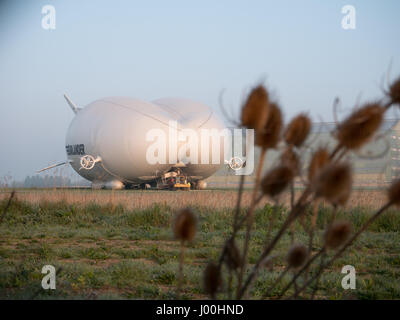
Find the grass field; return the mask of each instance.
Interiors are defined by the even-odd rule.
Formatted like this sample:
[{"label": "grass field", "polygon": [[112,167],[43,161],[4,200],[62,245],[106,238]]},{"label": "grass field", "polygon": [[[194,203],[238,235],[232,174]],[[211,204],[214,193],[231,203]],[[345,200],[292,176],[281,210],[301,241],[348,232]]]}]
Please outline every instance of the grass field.
[{"label": "grass field", "polygon": [[[179,245],[172,237],[171,225],[177,206],[193,205],[199,214],[198,232],[194,242],[190,244],[185,256],[183,298],[190,299],[206,298],[202,291],[202,273],[207,262],[218,259],[222,243],[229,235],[236,193],[232,191],[167,192],[51,190],[20,190],[0,226],[0,299],[34,298],[39,299],[110,299],[114,298],[143,299],[174,299],[176,295]],[[333,265],[323,276],[317,297],[324,299],[400,299],[400,212],[393,209],[379,218],[348,252]],[[340,212],[339,217],[345,215],[356,229],[364,222],[384,197],[380,191],[356,191],[352,198],[359,199],[344,212]],[[289,241],[288,235],[276,249],[277,258],[272,270],[263,269],[251,292],[254,298],[260,297],[284,268],[286,251]],[[250,263],[254,261],[264,245],[271,205],[264,203],[256,211],[256,229],[253,235],[255,243],[250,252]],[[47,264],[62,268],[57,277],[57,290],[41,290],[41,268]],[[357,290],[344,290],[341,286],[341,267],[348,264],[353,265],[357,273]],[[321,227],[331,213],[330,209],[320,207],[323,212],[317,224]],[[272,292],[271,299],[292,277],[288,273],[283,282]],[[6,204],[8,195],[5,191],[1,195],[0,214]],[[306,234],[297,228],[296,241],[306,240]],[[363,207],[359,206],[361,196],[367,201]],[[286,211],[282,206],[280,218],[281,223]],[[320,227],[318,233],[320,239],[323,231]],[[320,245],[317,241],[315,251]]]}]

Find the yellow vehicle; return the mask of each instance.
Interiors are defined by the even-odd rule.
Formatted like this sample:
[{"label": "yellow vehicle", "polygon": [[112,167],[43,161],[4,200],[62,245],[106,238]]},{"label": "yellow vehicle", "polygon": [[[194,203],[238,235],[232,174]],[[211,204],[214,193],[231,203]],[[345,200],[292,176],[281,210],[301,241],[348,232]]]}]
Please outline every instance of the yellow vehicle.
[{"label": "yellow vehicle", "polygon": [[172,190],[184,190],[189,191],[191,187],[191,186],[190,182],[188,182],[186,177],[184,176],[176,176],[178,177],[173,177],[169,183],[169,189]]}]

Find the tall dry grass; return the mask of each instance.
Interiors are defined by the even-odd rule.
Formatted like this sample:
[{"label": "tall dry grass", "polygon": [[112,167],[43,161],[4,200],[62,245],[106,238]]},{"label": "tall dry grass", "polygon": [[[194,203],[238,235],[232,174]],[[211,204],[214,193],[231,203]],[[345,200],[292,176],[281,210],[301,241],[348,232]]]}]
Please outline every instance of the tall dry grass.
[{"label": "tall dry grass", "polygon": [[[89,203],[96,203],[100,205],[105,205],[110,204],[117,205],[121,205],[129,209],[145,209],[155,204],[163,204],[175,209],[183,207],[205,207],[219,209],[233,209],[236,207],[237,195],[237,191],[231,190],[208,190],[185,192],[155,191],[121,191],[115,192],[104,190],[94,190],[46,189],[16,190],[16,196],[19,200],[34,204],[39,204],[42,202],[64,202],[72,204],[85,206]],[[386,193],[385,189],[377,190],[366,189],[353,191],[346,206],[347,208],[364,207],[371,209],[376,209],[382,206],[386,200]],[[249,190],[244,190],[242,198],[242,207],[249,207],[253,193]],[[286,207],[290,206],[291,193],[287,191],[280,196],[280,203]],[[255,207],[260,208],[267,204],[272,204],[276,202],[264,197]],[[4,189],[0,193],[0,200],[8,198],[10,193],[8,190]],[[301,190],[296,190],[295,195],[296,199],[301,194]],[[328,206],[328,202],[322,201],[322,205]]]}]

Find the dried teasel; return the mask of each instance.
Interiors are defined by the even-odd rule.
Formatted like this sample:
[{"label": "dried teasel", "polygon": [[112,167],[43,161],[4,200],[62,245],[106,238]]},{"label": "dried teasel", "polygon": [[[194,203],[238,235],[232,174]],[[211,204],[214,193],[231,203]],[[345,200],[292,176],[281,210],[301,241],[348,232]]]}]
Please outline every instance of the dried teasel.
[{"label": "dried teasel", "polygon": [[264,194],[271,197],[274,197],[278,195],[286,189],[290,183],[294,178],[294,170],[286,165],[281,165],[271,170],[262,178],[261,184],[261,189]]},{"label": "dried teasel", "polygon": [[275,149],[281,138],[281,132],[283,124],[282,115],[281,110],[277,103],[269,102],[269,108],[268,117],[265,125],[263,130],[256,131],[255,144],[265,149]]},{"label": "dried teasel", "polygon": [[287,144],[299,147],[303,144],[307,137],[311,129],[311,121],[309,117],[305,114],[300,114],[293,118],[288,125],[284,133],[284,139]]},{"label": "dried teasel", "polygon": [[226,246],[226,255],[224,256],[224,260],[226,264],[230,270],[235,270],[240,267],[241,261],[241,257],[240,252],[234,240],[232,239],[231,239],[227,241]]},{"label": "dried teasel", "polygon": [[400,206],[400,179],[398,179],[392,183],[388,191],[388,194],[389,202],[397,206]]},{"label": "dried teasel", "polygon": [[211,296],[214,300],[216,294],[218,291],[222,286],[222,279],[220,269],[215,263],[211,262],[207,265],[207,266],[204,272],[203,283],[205,292]]},{"label": "dried teasel", "polygon": [[303,265],[305,262],[307,258],[308,254],[308,250],[305,245],[301,244],[294,244],[290,249],[288,253],[287,258],[288,265],[292,268],[297,268]]},{"label": "dried teasel", "polygon": [[258,130],[263,130],[268,117],[269,106],[268,97],[268,93],[264,86],[260,85],[252,89],[245,103],[242,108],[241,115],[241,125],[246,128]]},{"label": "dried teasel", "polygon": [[192,241],[196,233],[197,218],[193,211],[189,208],[186,208],[179,211],[176,216],[173,227],[174,234],[176,239],[183,241]]},{"label": "dried teasel", "polygon": [[293,149],[293,148],[288,147],[281,153],[280,158],[280,163],[292,168],[293,171],[296,176],[299,172],[301,167],[300,164],[300,160],[298,155]]},{"label": "dried teasel", "polygon": [[352,227],[350,223],[346,221],[339,221],[332,223],[332,224],[328,229],[325,234],[325,245],[327,249],[335,249],[339,247],[344,244],[344,243],[349,237],[351,233],[352,229]]},{"label": "dried teasel", "polygon": [[316,196],[325,198],[328,201],[335,205],[343,205],[345,201],[348,197],[346,199],[346,194],[350,195],[352,186],[352,177],[351,168],[348,163],[333,163],[327,165],[322,169],[315,182],[315,186]]},{"label": "dried teasel", "polygon": [[338,140],[340,145],[349,149],[358,149],[361,147],[371,139],[379,128],[382,122],[385,109],[378,103],[368,103],[354,112],[338,126],[336,137]]},{"label": "dried teasel", "polygon": [[311,160],[310,163],[308,171],[308,177],[309,181],[313,181],[320,172],[330,161],[330,155],[327,149],[325,148],[319,148],[313,155]]},{"label": "dried teasel", "polygon": [[396,79],[390,87],[389,90],[388,94],[393,104],[400,104],[400,77]]}]

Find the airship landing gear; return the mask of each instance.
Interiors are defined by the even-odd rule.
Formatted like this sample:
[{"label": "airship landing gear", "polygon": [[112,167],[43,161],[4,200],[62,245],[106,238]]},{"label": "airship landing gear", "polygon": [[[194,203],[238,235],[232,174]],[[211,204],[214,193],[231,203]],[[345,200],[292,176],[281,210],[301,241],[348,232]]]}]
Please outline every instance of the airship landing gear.
[{"label": "airship landing gear", "polygon": [[191,184],[188,179],[188,177],[184,174],[178,169],[178,170],[168,172],[163,176],[159,182],[158,187],[160,189],[165,189],[173,191],[181,190],[185,191],[189,191],[191,188]]},{"label": "airship landing gear", "polygon": [[148,190],[152,189],[152,185],[148,183],[143,183],[139,185],[139,189],[144,190]]},{"label": "airship landing gear", "polygon": [[195,190],[202,190],[206,189],[207,185],[207,183],[203,180],[196,180],[198,181],[193,181],[192,184],[192,189]]}]

